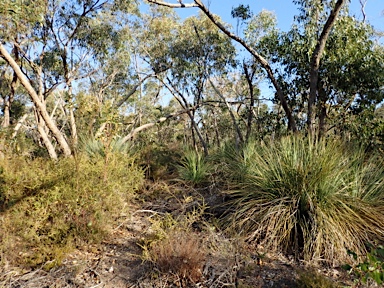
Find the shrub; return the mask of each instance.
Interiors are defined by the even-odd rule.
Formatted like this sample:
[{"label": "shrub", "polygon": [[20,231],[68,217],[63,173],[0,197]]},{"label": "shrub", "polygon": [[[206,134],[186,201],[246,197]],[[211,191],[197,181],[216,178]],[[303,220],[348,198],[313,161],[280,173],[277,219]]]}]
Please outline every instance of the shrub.
[{"label": "shrub", "polygon": [[346,248],[362,254],[366,251],[365,244],[375,239],[384,240],[384,166],[372,158],[368,159],[361,150],[348,148],[340,142],[331,140],[314,143],[305,138],[292,136],[271,143],[249,144],[240,152],[236,152],[231,155],[227,171],[231,171],[232,175],[228,174],[227,178],[232,180],[232,188],[227,192],[233,199],[224,224],[232,223],[232,227],[246,235],[249,239],[258,241],[271,250],[281,249],[287,253],[295,253],[296,256],[309,261],[324,261],[329,264],[335,264],[346,259]]},{"label": "shrub", "polygon": [[[348,264],[344,265],[343,264],[343,268],[353,274],[358,278],[357,281],[360,285],[362,283],[366,284],[372,280],[381,286],[384,282],[384,247],[379,245],[378,247],[371,246],[369,251],[366,256],[363,262],[359,263],[353,267]],[[348,251],[348,255],[349,254],[353,256],[354,260],[358,260],[358,255],[352,251]]]},{"label": "shrub", "polygon": [[76,246],[102,240],[117,217],[124,211],[135,190],[139,188],[143,178],[142,172],[137,167],[132,157],[116,154],[112,154],[107,163],[104,158],[91,159],[79,155],[71,159],[62,159],[57,162],[39,158],[28,160],[24,158],[15,158],[3,161],[4,173],[4,194],[7,201],[3,208],[2,234],[0,238],[0,261],[30,267],[40,266],[47,262],[54,266],[59,263],[66,253]]},{"label": "shrub", "polygon": [[188,287],[187,283],[194,283],[200,280],[202,276],[202,272],[206,257],[206,249],[203,241],[193,229],[194,224],[201,221],[204,214],[205,207],[203,206],[185,214],[181,214],[175,217],[168,213],[160,214],[150,218],[151,225],[149,232],[146,237],[141,239],[139,246],[143,247],[142,259],[150,263],[166,278],[170,278],[181,283],[185,283]]}]

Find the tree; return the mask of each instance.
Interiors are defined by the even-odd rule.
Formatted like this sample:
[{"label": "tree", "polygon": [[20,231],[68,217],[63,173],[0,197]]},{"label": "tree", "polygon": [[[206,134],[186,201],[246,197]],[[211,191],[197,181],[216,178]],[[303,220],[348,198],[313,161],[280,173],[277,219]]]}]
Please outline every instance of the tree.
[{"label": "tree", "polygon": [[[36,111],[37,128],[52,159],[58,157],[49,136],[51,132],[65,156],[71,155],[72,151],[66,135],[53,119],[54,115],[48,113],[46,103],[47,98],[59,87],[65,87],[64,100],[67,105],[62,106],[62,111],[68,116],[72,142],[75,146],[77,139],[77,132],[74,114],[74,104],[73,83],[85,79],[96,71],[98,65],[102,65],[105,56],[118,50],[122,42],[120,37],[123,24],[115,20],[119,11],[127,12],[131,4],[104,0],[84,1],[67,1],[52,0],[43,2],[35,11],[40,11],[39,17],[33,17],[26,13],[22,2],[17,3],[19,10],[14,12],[8,8],[4,9],[11,17],[4,22],[10,28],[7,34],[0,37],[8,44],[0,46],[0,54],[12,68],[15,74],[30,96]],[[7,51],[6,46],[13,46],[19,55],[22,63],[18,64],[16,59]],[[12,29],[12,23],[20,27],[17,20],[21,20],[20,23],[25,24],[22,29]]]},{"label": "tree", "polygon": [[[297,131],[297,126],[290,107],[289,107],[287,98],[283,91],[280,83],[270,64],[265,57],[261,56],[256,50],[243,39],[234,34],[219,21],[200,0],[194,0],[193,3],[187,4],[176,4],[155,0],[148,0],[148,2],[174,8],[182,8],[197,7],[222,31],[228,36],[243,46],[263,68],[276,91],[277,97],[285,112],[288,122],[288,128],[293,131]],[[318,72],[320,65],[320,61],[323,55],[326,43],[332,28],[336,21],[341,10],[346,4],[346,0],[337,0],[334,4],[330,4],[328,9],[329,13],[325,19],[326,20],[322,25],[319,35],[314,39],[316,43],[313,51],[308,51],[311,56],[308,70],[310,79],[308,103],[307,122],[308,130],[310,134],[313,134],[314,128],[314,120],[316,115],[313,111],[315,103],[319,97],[318,94],[317,84],[318,80]],[[314,6],[316,9],[322,5],[323,1],[304,1],[294,1],[302,6],[305,9]],[[317,13],[314,13],[314,17],[316,18]]]},{"label": "tree", "polygon": [[218,32],[212,22],[201,14],[197,17],[191,17],[179,24],[175,19],[166,14],[170,10],[159,10],[154,9],[152,13],[157,16],[149,19],[143,26],[147,28],[140,39],[146,39],[145,45],[140,46],[141,56],[144,60],[157,75],[157,79],[164,85],[186,113],[190,119],[192,139],[198,138],[206,154],[208,153],[208,149],[207,144],[201,132],[201,116],[198,109],[204,104],[205,91],[208,78],[216,74],[220,74],[224,73],[228,67],[235,65],[234,59],[235,51],[228,38],[223,34]]}]

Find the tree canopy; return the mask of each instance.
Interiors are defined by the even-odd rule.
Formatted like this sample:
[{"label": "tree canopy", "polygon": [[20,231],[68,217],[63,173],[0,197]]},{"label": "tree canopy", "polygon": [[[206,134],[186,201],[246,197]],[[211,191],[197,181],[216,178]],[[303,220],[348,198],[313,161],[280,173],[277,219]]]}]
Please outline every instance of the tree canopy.
[{"label": "tree canopy", "polygon": [[[348,1],[293,1],[299,9],[292,26],[286,33],[278,30],[276,15],[269,11],[253,11],[249,5],[240,4],[229,11],[238,24],[235,29],[221,20],[219,15],[214,15],[202,1],[180,2],[149,1],[77,0],[68,1],[50,0],[46,1],[3,1],[0,7],[1,20],[0,25],[1,112],[3,132],[12,135],[25,135],[47,151],[52,159],[62,155],[70,156],[76,151],[79,137],[103,137],[107,132],[124,141],[137,141],[147,133],[155,133],[151,127],[166,128],[174,134],[170,139],[182,139],[187,143],[203,148],[206,154],[225,139],[234,139],[237,143],[301,131],[315,138],[331,135],[360,137],[354,128],[369,119],[375,119],[374,135],[365,134],[365,139],[382,133],[382,115],[375,112],[381,107],[384,97],[384,47],[377,39],[377,33],[368,22],[359,20],[350,14]],[[179,19],[173,8],[199,8],[199,15]],[[259,86],[262,79],[267,79],[275,93],[274,97],[265,96]],[[244,47],[248,54],[239,53]]]}]

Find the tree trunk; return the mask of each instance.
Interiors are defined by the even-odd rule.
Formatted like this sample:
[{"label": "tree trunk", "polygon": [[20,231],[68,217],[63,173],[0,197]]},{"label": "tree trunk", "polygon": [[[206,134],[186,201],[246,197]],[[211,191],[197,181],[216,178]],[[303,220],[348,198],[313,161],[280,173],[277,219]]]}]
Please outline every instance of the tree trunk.
[{"label": "tree trunk", "polygon": [[325,88],[322,86],[320,86],[319,89],[319,103],[318,107],[319,113],[319,125],[318,138],[321,139],[324,135],[325,137],[326,129],[326,122],[327,110],[326,106],[327,96]]},{"label": "tree trunk", "polygon": [[52,133],[59,145],[62,151],[65,156],[71,156],[71,149],[68,144],[62,132],[58,128],[47,112],[45,104],[41,101],[37,93],[25,75],[24,75],[19,66],[11,56],[2,44],[0,44],[0,53],[6,61],[12,68],[16,74],[21,83],[24,87],[28,93],[37,110],[37,113],[40,114],[46,125]]},{"label": "tree trunk", "polygon": [[58,159],[58,157],[54,147],[52,144],[46,131],[46,128],[45,123],[38,111],[37,111],[35,107],[35,116],[37,124],[37,129],[40,135],[44,145],[46,148],[51,159],[56,160]]},{"label": "tree trunk", "polygon": [[3,115],[3,120],[1,124],[2,127],[5,128],[9,127],[10,125],[10,113],[11,99],[11,95],[9,95],[4,98]]},{"label": "tree trunk", "polygon": [[235,116],[229,104],[226,100],[225,98],[215,86],[209,78],[209,81],[213,89],[214,89],[216,93],[222,100],[226,105],[231,118],[235,129],[237,134],[236,141],[236,143],[240,144],[244,143],[244,141],[240,128],[238,124]]},{"label": "tree trunk", "polygon": [[[11,83],[10,88],[10,92],[9,96],[5,98],[4,109],[4,115],[3,120],[2,127],[5,128],[10,126],[10,112],[11,108],[16,92],[16,90],[18,86],[18,80],[17,76],[15,72],[13,72],[12,82]],[[12,51],[14,54],[15,62],[19,64],[19,54],[18,50],[15,46]]]},{"label": "tree trunk", "polygon": [[250,75],[248,69],[248,68],[244,61],[243,66],[244,72],[245,74],[249,89],[250,97],[250,101],[248,113],[247,118],[247,125],[245,141],[248,142],[252,131],[253,113],[254,112],[253,109],[255,103],[253,87],[252,80],[254,74]]},{"label": "tree trunk", "polygon": [[315,127],[316,111],[314,111],[315,104],[317,96],[317,92],[319,73],[320,61],[325,48],[325,45],[330,33],[333,26],[337,19],[337,17],[343,6],[347,0],[338,0],[335,5],[328,18],[325,24],[318,40],[314,51],[311,58],[310,75],[310,90],[308,102],[308,114],[307,123],[309,135],[314,136],[315,131]]}]

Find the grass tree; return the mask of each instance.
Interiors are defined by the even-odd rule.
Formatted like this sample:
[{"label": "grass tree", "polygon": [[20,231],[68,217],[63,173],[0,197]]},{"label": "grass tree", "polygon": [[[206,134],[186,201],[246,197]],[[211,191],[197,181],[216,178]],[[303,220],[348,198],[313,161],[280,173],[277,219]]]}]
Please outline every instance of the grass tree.
[{"label": "grass tree", "polygon": [[314,144],[308,139],[300,137],[288,137],[281,140],[261,145],[249,144],[239,153],[234,150],[227,152],[228,179],[231,179],[232,187],[228,192],[232,200],[230,208],[224,222],[245,235],[251,240],[258,241],[271,250],[281,249],[287,253],[293,253],[299,258],[310,261],[323,261],[328,264],[335,264],[346,260],[348,249],[362,256],[366,251],[366,244],[378,240],[384,240],[384,169],[382,163],[377,163],[377,159],[367,158],[361,149],[347,147],[338,141],[321,141]]}]

